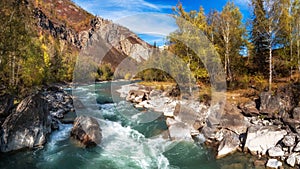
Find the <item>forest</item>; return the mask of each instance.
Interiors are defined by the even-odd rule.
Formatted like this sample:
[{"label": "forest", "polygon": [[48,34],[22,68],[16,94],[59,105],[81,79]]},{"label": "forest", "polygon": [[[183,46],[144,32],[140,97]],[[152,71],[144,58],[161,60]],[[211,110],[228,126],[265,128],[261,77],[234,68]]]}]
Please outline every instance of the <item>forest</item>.
[{"label": "forest", "polygon": [[[178,30],[168,36],[167,50],[180,58],[187,64],[196,80],[202,83],[209,83],[209,74],[203,63],[203,58],[199,59],[195,52],[184,44],[183,40],[193,40],[193,34],[188,33],[186,22],[182,22],[182,19],[202,31],[220,57],[225,74],[228,87],[234,89],[254,86],[260,90],[265,89],[271,90],[276,88],[276,82],[282,80],[293,82],[299,80],[300,66],[300,0],[251,0],[250,8],[251,12],[251,18],[245,22],[239,8],[234,3],[230,1],[219,11],[213,9],[207,14],[201,6],[198,11],[185,11],[180,1],[173,9],[173,17],[177,20]],[[0,4],[0,18],[1,22],[0,29],[0,87],[2,92],[17,94],[21,93],[32,87],[60,82],[71,82],[77,55],[79,51],[70,45],[44,31],[37,28],[36,21],[32,12],[33,7],[26,1],[20,0],[14,1],[2,0]],[[145,70],[139,74],[140,78],[150,81],[167,81],[171,79],[170,75],[166,75],[162,70]],[[111,80],[113,75],[113,70],[108,63],[99,67],[95,78],[99,80]],[[152,57],[145,64],[155,64],[160,60],[168,59],[166,51],[155,49],[155,54],[161,58]],[[186,75],[182,72],[176,72],[183,76]]]},{"label": "forest", "polygon": [[[175,18],[179,29],[175,32],[168,36],[169,42],[169,50],[174,54],[182,59],[189,67],[197,81],[204,82],[208,82],[210,76],[202,61],[208,58],[200,58],[194,53],[198,51],[192,50],[184,44],[182,39],[193,41],[197,35],[188,33],[189,29],[185,22],[182,22],[182,18],[190,23],[195,27],[202,31],[211,43],[221,59],[228,86],[231,89],[245,88],[253,86],[260,90],[271,90],[277,87],[275,83],[279,81],[292,82],[300,80],[298,76],[300,69],[300,5],[299,0],[251,0],[250,8],[251,12],[251,18],[244,23],[242,14],[239,8],[234,3],[229,1],[224,7],[222,11],[212,10],[207,15],[201,6],[198,11],[184,11],[183,4],[179,3],[173,9]],[[170,80],[170,77],[163,75],[163,72],[155,70],[146,70],[141,76],[146,80],[154,80],[149,77],[156,77],[156,81],[163,80]],[[148,60],[148,64],[156,65],[158,59]]]}]

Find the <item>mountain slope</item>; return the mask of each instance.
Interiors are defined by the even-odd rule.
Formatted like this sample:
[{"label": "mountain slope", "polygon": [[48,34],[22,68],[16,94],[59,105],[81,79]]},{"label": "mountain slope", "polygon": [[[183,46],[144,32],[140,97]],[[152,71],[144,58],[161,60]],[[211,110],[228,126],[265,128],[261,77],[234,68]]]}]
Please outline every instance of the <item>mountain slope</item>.
[{"label": "mountain slope", "polygon": [[[148,59],[151,54],[152,46],[142,40],[135,34],[128,29],[112,22],[99,17],[96,17],[84,10],[69,0],[31,0],[30,2],[35,6],[34,12],[36,19],[37,17],[39,27],[53,36],[67,42],[69,44],[74,46],[79,50],[87,49],[87,46],[92,46],[94,41],[102,41],[102,43],[108,49],[104,55],[100,60],[107,63],[111,63],[114,68],[126,57],[130,57],[137,62],[140,62]],[[93,47],[97,48],[98,46]]]}]

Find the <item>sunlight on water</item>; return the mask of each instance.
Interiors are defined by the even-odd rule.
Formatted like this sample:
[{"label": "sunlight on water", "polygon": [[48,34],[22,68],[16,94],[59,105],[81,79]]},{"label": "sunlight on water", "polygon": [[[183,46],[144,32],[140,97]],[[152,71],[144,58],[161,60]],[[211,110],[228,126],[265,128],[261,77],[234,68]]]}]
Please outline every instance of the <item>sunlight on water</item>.
[{"label": "sunlight on water", "polygon": [[[101,127],[103,139],[101,144],[94,148],[89,148],[85,149],[81,147],[73,140],[69,137],[72,126],[71,124],[59,124],[59,130],[53,132],[44,148],[11,154],[3,155],[0,158],[0,169],[8,169],[12,168],[17,169],[29,168],[48,169],[150,169],[215,169],[233,166],[242,166],[242,168],[253,168],[243,156],[232,156],[229,158],[216,161],[211,150],[207,149],[200,145],[190,142],[177,142],[166,139],[163,136],[167,129],[163,115],[157,113],[149,110],[140,110],[136,109],[129,103],[119,98],[120,102],[112,103],[105,103],[111,98],[108,83],[97,84],[96,89],[92,86],[82,87],[77,87],[76,90],[84,104],[88,105],[84,112],[80,112],[97,118]],[[105,104],[97,104],[95,100],[100,94],[104,100]],[[155,120],[151,121],[145,121],[144,119],[154,118],[155,115]],[[245,164],[240,162],[245,160]]]}]

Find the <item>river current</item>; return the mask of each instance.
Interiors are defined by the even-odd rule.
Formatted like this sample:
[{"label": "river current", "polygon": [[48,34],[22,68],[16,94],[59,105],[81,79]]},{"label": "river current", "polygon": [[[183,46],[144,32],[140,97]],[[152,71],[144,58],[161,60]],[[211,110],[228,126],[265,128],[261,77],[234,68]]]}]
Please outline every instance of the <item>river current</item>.
[{"label": "river current", "polygon": [[77,96],[88,108],[80,110],[76,113],[94,117],[98,120],[102,130],[102,143],[97,147],[85,149],[77,145],[77,143],[69,137],[72,124],[60,124],[59,130],[55,131],[49,136],[48,141],[44,147],[12,153],[0,154],[0,169],[88,169],[217,169],[254,168],[252,159],[243,154],[237,154],[218,160],[214,159],[214,154],[212,150],[197,142],[173,141],[166,139],[167,128],[163,115],[149,110],[135,108],[119,96],[115,89],[130,82],[106,82],[93,85],[80,86],[74,89],[65,89]]}]

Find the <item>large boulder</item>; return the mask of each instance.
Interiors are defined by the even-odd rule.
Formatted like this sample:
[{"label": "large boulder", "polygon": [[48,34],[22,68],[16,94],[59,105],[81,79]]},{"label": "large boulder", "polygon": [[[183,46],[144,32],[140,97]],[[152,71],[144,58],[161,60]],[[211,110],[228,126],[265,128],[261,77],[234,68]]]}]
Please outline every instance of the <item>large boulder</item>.
[{"label": "large boulder", "polygon": [[295,106],[296,102],[294,94],[291,88],[289,87],[285,87],[281,89],[278,89],[275,94],[271,92],[262,92],[260,95],[260,111],[261,113],[266,115],[270,118],[279,118],[284,116],[290,112]]},{"label": "large boulder", "polygon": [[223,138],[218,148],[217,158],[221,158],[225,156],[233,153],[237,151],[239,147],[240,143],[239,136],[235,133],[231,131],[226,130],[224,134]]},{"label": "large boulder", "polygon": [[88,147],[93,146],[95,146],[101,143],[102,136],[102,132],[100,128],[100,126],[97,120],[91,117],[84,116],[80,116],[76,118],[74,122],[74,125],[71,132],[71,137],[72,137],[80,141],[83,145]]},{"label": "large boulder", "polygon": [[9,115],[4,122],[2,126],[1,145],[1,151],[4,152],[26,148],[32,148],[36,146],[42,146],[46,141],[46,137],[51,131],[51,117],[47,106],[47,102],[41,94],[36,94],[26,98],[17,106],[16,111]]},{"label": "large boulder", "polygon": [[275,147],[278,142],[287,134],[287,131],[285,130],[280,129],[276,126],[270,125],[272,126],[252,126],[248,128],[245,145],[244,144],[244,149],[250,151],[251,154],[258,155],[265,155],[268,149]]},{"label": "large boulder", "polygon": [[231,130],[239,134],[246,133],[248,126],[249,128],[250,123],[245,118],[241,112],[241,110],[237,108],[238,107],[227,102],[224,107],[224,110],[220,119],[220,125],[222,128],[226,128]]}]

